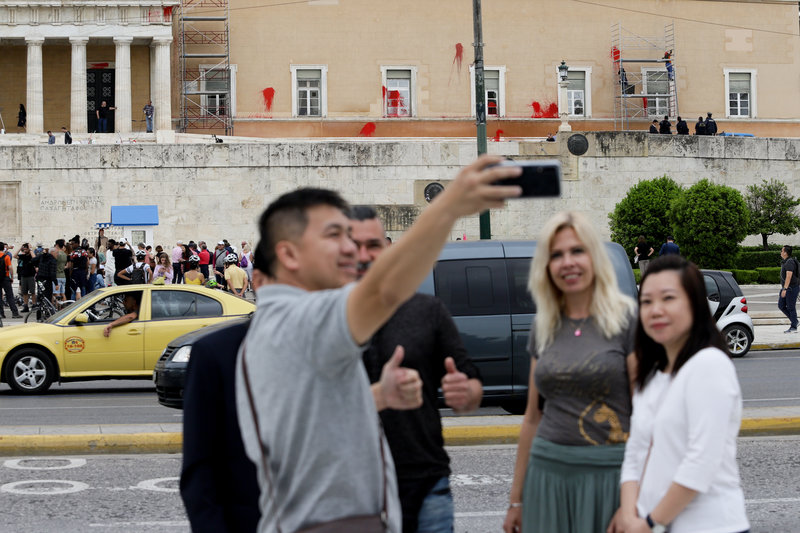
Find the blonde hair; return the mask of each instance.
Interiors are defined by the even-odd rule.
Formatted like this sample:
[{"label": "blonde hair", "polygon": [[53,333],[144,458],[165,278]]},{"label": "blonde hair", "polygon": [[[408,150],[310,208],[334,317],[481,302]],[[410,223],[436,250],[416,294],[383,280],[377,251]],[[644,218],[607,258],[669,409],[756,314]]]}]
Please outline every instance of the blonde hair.
[{"label": "blonde hair", "polygon": [[536,303],[535,335],[536,339],[536,349],[540,354],[553,342],[555,333],[561,324],[561,317],[565,304],[564,294],[554,285],[549,273],[550,251],[554,238],[561,230],[569,228],[573,229],[591,257],[594,271],[593,292],[589,311],[603,336],[609,339],[621,332],[635,312],[635,303],[632,298],[620,292],[615,271],[600,236],[585,216],[576,212],[560,212],[553,216],[544,226],[538,241],[536,252],[531,264],[528,287]]}]

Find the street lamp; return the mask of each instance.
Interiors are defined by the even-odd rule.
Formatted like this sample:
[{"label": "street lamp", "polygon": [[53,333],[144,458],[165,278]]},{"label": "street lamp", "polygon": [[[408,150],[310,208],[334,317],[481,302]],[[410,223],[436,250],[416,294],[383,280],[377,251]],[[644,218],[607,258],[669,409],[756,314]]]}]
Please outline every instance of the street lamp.
[{"label": "street lamp", "polygon": [[568,108],[569,108],[567,95],[568,79],[568,74],[569,68],[563,59],[558,67],[559,77],[559,94],[560,106],[559,113],[561,121],[561,124],[558,129],[559,132],[568,132],[573,130],[568,123]]}]

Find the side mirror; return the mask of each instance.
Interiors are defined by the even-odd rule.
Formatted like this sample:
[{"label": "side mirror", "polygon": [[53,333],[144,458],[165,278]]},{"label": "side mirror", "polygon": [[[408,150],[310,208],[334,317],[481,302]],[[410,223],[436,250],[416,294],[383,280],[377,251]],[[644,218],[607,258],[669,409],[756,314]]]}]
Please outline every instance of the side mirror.
[{"label": "side mirror", "polygon": [[87,314],[85,313],[81,313],[77,315],[76,315],[74,319],[74,323],[79,324],[85,324],[89,322],[89,318]]}]

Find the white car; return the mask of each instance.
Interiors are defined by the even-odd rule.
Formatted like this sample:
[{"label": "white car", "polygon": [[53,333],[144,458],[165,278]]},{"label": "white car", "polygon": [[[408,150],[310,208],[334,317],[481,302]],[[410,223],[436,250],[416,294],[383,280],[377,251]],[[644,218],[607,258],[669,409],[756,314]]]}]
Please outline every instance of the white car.
[{"label": "white car", "polygon": [[718,328],[723,334],[727,343],[729,350],[734,357],[742,357],[748,352],[752,344],[754,336],[754,329],[752,319],[747,312],[747,301],[737,283],[730,272],[710,270],[702,270],[710,309]]}]

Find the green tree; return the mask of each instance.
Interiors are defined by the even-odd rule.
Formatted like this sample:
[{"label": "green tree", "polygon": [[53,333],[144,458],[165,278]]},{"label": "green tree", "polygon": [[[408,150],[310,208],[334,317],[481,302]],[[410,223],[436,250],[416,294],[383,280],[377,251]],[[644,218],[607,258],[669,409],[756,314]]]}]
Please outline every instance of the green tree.
[{"label": "green tree", "polygon": [[672,234],[672,228],[669,221],[668,212],[671,203],[681,192],[681,186],[666,175],[659,178],[641,181],[629,189],[625,197],[616,205],[614,211],[609,216],[611,235],[611,240],[620,244],[631,253],[636,245],[639,235],[644,235],[657,253],[659,244],[664,242],[666,237]]},{"label": "green tree", "polygon": [[677,244],[680,246],[682,254],[702,268],[724,268],[732,266],[738,251],[738,245],[747,235],[749,215],[746,203],[740,192],[728,186],[715,184],[707,179],[704,179],[681,193],[672,203],[669,214]]},{"label": "green tree", "polygon": [[748,235],[761,235],[764,250],[768,249],[767,237],[775,233],[784,234],[794,234],[800,227],[800,219],[795,209],[800,203],[800,199],[793,198],[786,184],[774,179],[762,181],[760,185],[748,185],[746,201],[750,217],[748,228]]}]

